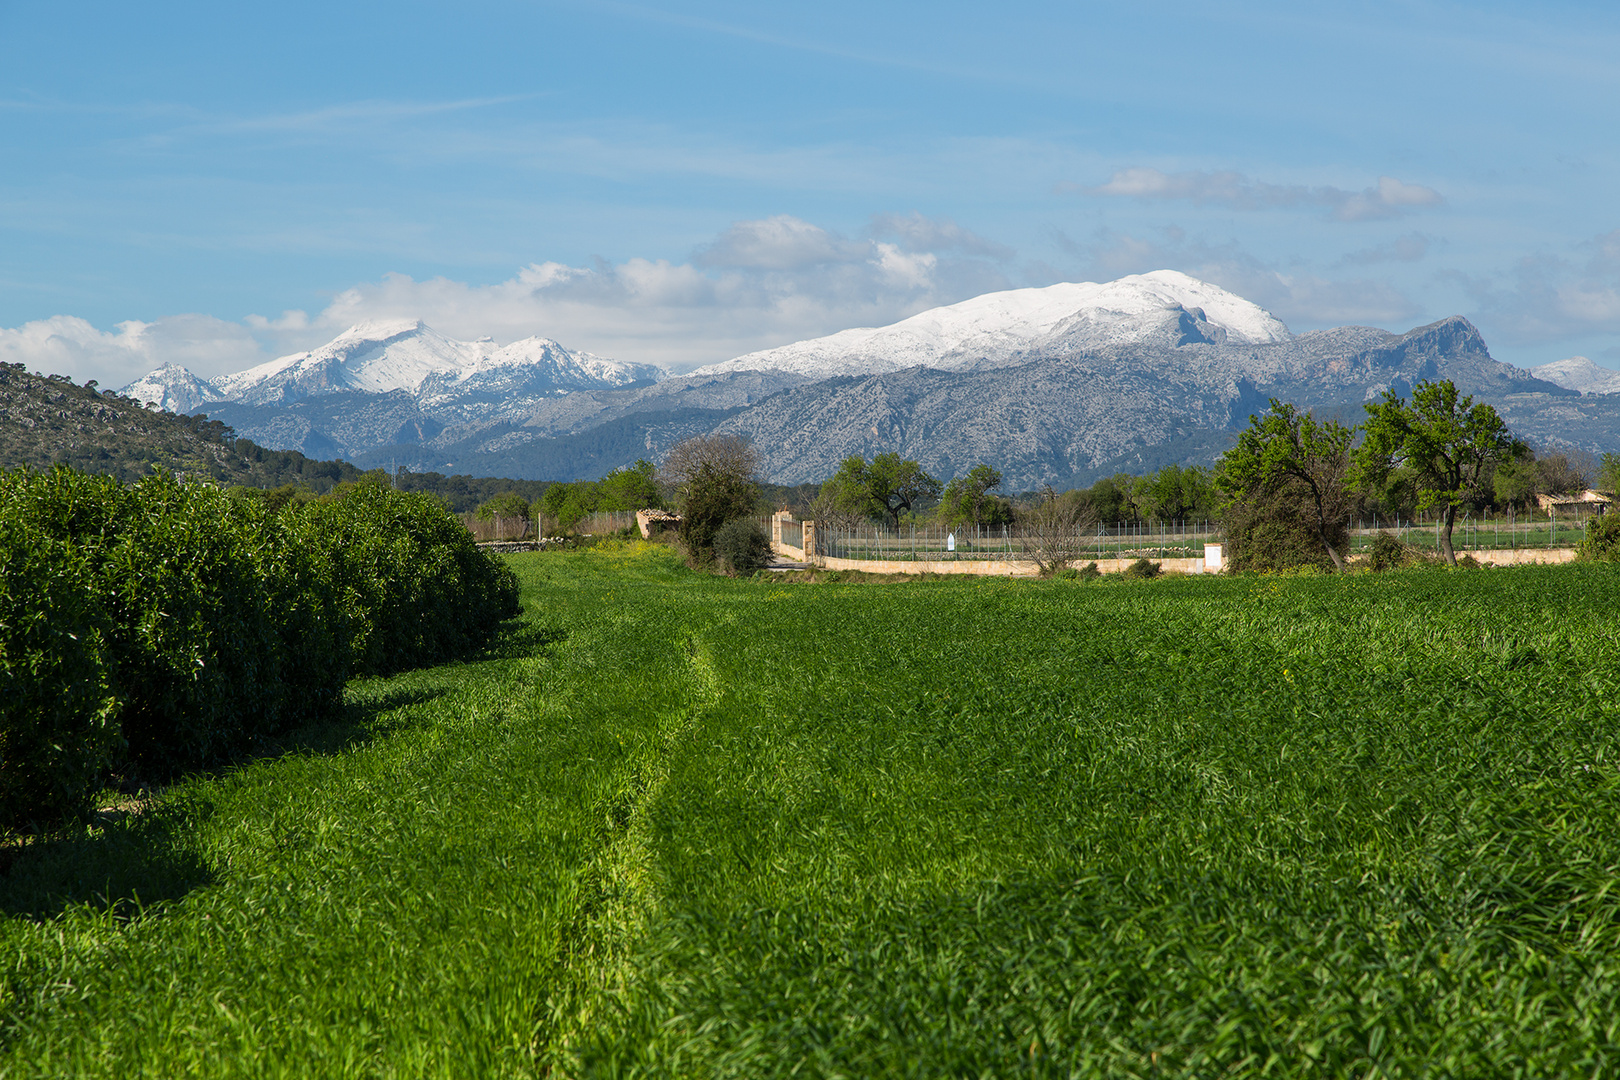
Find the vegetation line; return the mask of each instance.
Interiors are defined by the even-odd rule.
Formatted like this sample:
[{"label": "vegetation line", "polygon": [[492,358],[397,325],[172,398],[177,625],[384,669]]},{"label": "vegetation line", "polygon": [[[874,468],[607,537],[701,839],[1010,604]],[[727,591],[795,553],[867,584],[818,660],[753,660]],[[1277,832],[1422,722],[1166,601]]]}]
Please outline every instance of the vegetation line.
[{"label": "vegetation line", "polygon": [[665,699],[651,703],[658,716],[657,724],[641,738],[619,788],[598,807],[602,845],[581,874],[574,913],[561,935],[556,993],[536,1030],[535,1057],[549,1069],[571,1074],[580,1068],[579,1045],[595,1031],[609,1013],[622,1025],[636,986],[649,976],[646,965],[648,931],[660,907],[663,891],[648,817],[668,783],[671,762],[693,730],[702,711],[721,697],[722,682],[708,645],[696,631],[676,634],[685,661],[684,700],[679,703]]}]

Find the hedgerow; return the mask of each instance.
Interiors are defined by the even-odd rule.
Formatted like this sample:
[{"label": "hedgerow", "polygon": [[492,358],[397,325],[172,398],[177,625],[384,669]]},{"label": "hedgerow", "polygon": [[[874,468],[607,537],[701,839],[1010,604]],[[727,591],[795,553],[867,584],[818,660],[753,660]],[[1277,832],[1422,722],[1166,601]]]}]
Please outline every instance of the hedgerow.
[{"label": "hedgerow", "polygon": [[484,641],[495,624],[518,613],[518,585],[512,570],[479,550],[470,533],[430,495],[393,491],[382,484],[361,484],[338,497],[293,508],[287,521],[317,555],[336,592],[351,630],[352,666],[357,673],[384,674],[451,658]]},{"label": "hedgerow", "polygon": [[517,612],[516,584],[509,569],[478,549],[465,529],[429,496],[396,492],[381,484],[363,484],[327,501],[269,510],[262,501],[230,498],[223,490],[158,474],[126,489],[115,481],[58,468],[48,473],[13,472],[0,479],[0,672],[0,828],[80,815],[109,761],[127,772],[157,779],[230,761],[334,705],[351,674],[391,672],[457,655],[484,642],[499,622]]},{"label": "hedgerow", "polygon": [[95,601],[88,560],[70,545],[40,535],[23,523],[0,516],[0,824],[45,823],[85,815],[94,778],[120,743],[116,719],[120,702],[113,692],[105,640],[106,615]]}]

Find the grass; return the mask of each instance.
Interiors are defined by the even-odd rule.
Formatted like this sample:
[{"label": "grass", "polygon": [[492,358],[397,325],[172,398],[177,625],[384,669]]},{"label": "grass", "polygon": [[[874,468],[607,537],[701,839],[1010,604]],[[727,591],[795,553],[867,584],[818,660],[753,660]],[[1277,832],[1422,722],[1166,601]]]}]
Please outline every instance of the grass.
[{"label": "grass", "polygon": [[485,659],[351,685],[345,717],[303,734],[289,753],[171,787],[146,811],[21,853],[0,883],[0,1075],[524,1076],[535,1075],[824,1076],[1611,1075],[1620,1057],[1619,731],[1620,573],[1605,565],[1327,577],[1076,582],[985,579],[818,585],[702,578],[642,544],[515,557],[528,614]]}]

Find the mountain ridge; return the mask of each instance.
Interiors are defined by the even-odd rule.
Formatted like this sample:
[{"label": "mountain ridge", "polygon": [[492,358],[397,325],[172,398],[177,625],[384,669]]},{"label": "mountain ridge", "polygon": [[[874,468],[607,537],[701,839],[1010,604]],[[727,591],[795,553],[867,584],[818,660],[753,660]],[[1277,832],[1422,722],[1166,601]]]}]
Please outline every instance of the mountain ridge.
[{"label": "mountain ridge", "polygon": [[771,478],[790,483],[824,480],[845,456],[896,450],[943,477],[982,461],[997,467],[1014,489],[1085,482],[1121,462],[1208,463],[1271,396],[1358,423],[1362,405],[1389,390],[1404,396],[1423,379],[1444,378],[1497,407],[1521,435],[1541,443],[1620,451],[1620,395],[1593,397],[1494,359],[1477,328],[1457,315],[1400,333],[1355,325],[1293,335],[1281,321],[1245,299],[1171,270],[1101,284],[1082,283],[988,294],[876,329],[864,328],[755,353],[674,377],[630,379],[639,370],[534,337],[502,348],[489,341],[454,343],[416,321],[358,327],[319,349],[261,365],[237,400],[207,403],[207,413],[261,442],[364,464],[553,478],[597,475],[641,457],[656,461],[676,440],[712,430],[746,435],[760,447]]}]

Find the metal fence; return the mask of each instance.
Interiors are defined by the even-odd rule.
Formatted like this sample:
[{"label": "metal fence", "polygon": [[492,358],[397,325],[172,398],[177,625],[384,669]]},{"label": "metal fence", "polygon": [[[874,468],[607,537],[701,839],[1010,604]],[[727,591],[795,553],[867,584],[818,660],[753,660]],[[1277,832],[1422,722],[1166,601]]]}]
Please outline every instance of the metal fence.
[{"label": "metal fence", "polygon": [[[1452,536],[1453,550],[1512,550],[1522,548],[1567,548],[1579,545],[1587,522],[1603,513],[1599,507],[1568,507],[1545,517],[1539,515],[1506,514],[1493,517],[1461,516],[1455,523]],[[1413,546],[1438,550],[1442,528],[1439,514],[1429,514],[1415,519],[1357,519],[1351,529],[1350,548],[1352,553],[1368,551],[1378,533],[1388,533]]]},{"label": "metal fence", "polygon": [[614,532],[637,525],[636,511],[594,511],[573,524],[570,531],[580,534],[597,535]]},{"label": "metal fence", "polygon": [[479,519],[475,513],[469,512],[460,515],[462,521],[477,542],[516,540],[526,539],[534,535],[533,524],[528,518],[514,515],[495,515],[487,519]]},{"label": "metal fence", "polygon": [[[1028,561],[1039,538],[1015,527],[947,527],[932,525],[901,526],[900,530],[873,523],[846,525],[816,523],[816,553],[840,559],[900,561]],[[1224,541],[1219,521],[1149,519],[1095,525],[1075,536],[1077,559],[1202,558],[1205,545]],[[1587,521],[1602,512],[1596,509],[1574,508],[1546,517],[1511,514],[1492,518],[1461,517],[1455,524],[1452,539],[1455,551],[1574,547],[1579,543]],[[1386,532],[1415,547],[1438,548],[1441,529],[1439,516],[1431,514],[1414,519],[1355,519],[1350,530],[1350,553],[1369,552],[1377,535]],[[802,524],[792,524],[794,539],[789,539],[789,525],[783,524],[783,543],[802,547]]]},{"label": "metal fence", "polygon": [[[841,559],[901,561],[1030,561],[1038,548],[1050,548],[1055,538],[1010,526],[991,527],[969,526],[954,528],[930,525],[904,526],[897,530],[874,524],[844,526],[817,523],[815,531],[818,554]],[[1205,543],[1219,542],[1219,523],[1204,521],[1140,521],[1088,527],[1072,535],[1076,559],[1153,558],[1203,558]]]}]

